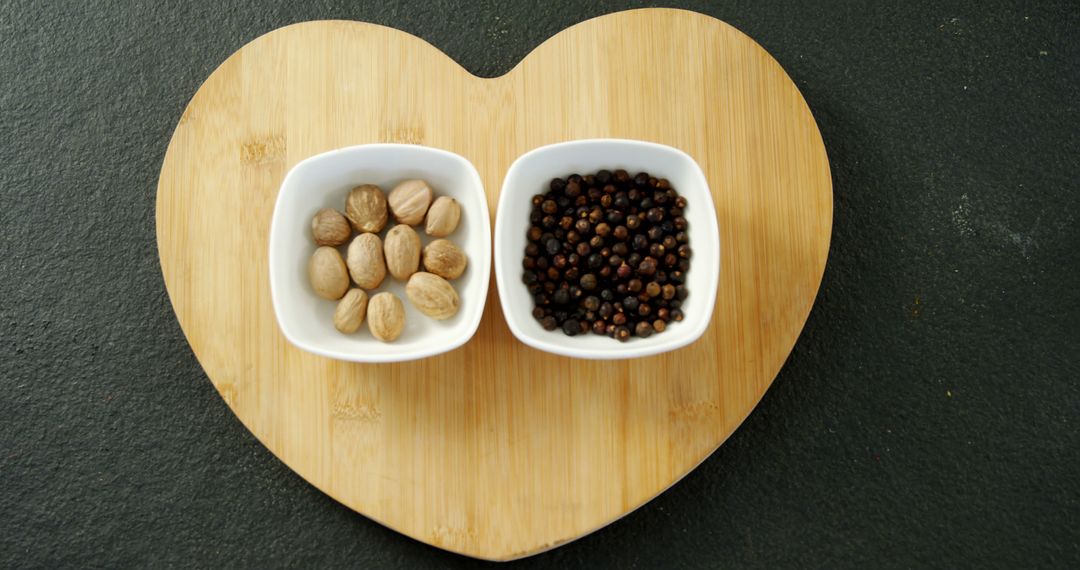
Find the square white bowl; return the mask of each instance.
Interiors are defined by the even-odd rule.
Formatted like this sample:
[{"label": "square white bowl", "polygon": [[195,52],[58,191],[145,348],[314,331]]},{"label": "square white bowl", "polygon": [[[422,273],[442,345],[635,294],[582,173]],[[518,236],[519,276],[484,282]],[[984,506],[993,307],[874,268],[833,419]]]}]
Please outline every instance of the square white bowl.
[{"label": "square white bowl", "polygon": [[[507,172],[498,203],[495,228],[495,273],[502,308],[512,333],[525,344],[554,354],[587,359],[622,359],[649,356],[683,347],[698,339],[707,328],[714,308],[719,276],[720,243],[715,208],[705,175],[693,158],[678,149],[654,143],[617,139],[592,139],[553,144],[535,149],[519,157]],[[633,174],[644,171],[657,178],[666,178],[688,203],[684,214],[688,222],[689,241],[693,254],[685,282],[689,295],[683,304],[684,321],[671,323],[664,332],[622,342],[592,332],[571,337],[558,330],[546,332],[532,315],[533,300],[522,281],[522,267],[532,196],[546,192],[550,181],[557,177],[564,178],[573,173],[585,175],[604,169],[613,170],[620,168]]]},{"label": "square white bowl", "polygon": [[[369,144],[338,149],[308,158],[295,165],[283,180],[274,209],[269,238],[269,268],[272,299],[277,320],[285,337],[299,348],[328,358],[367,363],[409,361],[439,354],[460,347],[474,335],[482,315],[490,279],[491,253],[491,232],[487,203],[479,173],[469,161],[452,152],[416,145],[394,144]],[[406,326],[399,339],[388,343],[378,341],[369,333],[366,321],[356,333],[346,335],[333,328],[333,315],[337,302],[318,298],[309,284],[306,265],[316,248],[309,226],[316,211],[327,206],[343,212],[349,190],[364,183],[376,184],[388,193],[399,181],[420,178],[429,182],[436,196],[450,196],[460,203],[462,214],[458,228],[448,237],[469,256],[465,274],[451,282],[462,300],[457,315],[440,322],[418,312],[405,295],[404,284],[388,274],[379,288],[367,294],[388,291],[398,296],[405,306]],[[423,246],[433,239],[418,228]],[[339,248],[344,258],[348,244]],[[392,218],[386,228],[394,225]]]}]

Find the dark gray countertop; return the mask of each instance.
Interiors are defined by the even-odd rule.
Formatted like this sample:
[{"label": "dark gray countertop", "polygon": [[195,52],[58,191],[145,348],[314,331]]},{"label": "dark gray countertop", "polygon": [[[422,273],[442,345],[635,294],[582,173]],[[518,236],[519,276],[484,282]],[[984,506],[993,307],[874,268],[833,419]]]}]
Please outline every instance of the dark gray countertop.
[{"label": "dark gray countertop", "polygon": [[[756,411],[722,448],[682,482],[630,516],[578,542],[523,562],[522,566],[713,567],[1079,567],[1080,563],[1080,54],[1080,8],[1073,2],[904,2],[901,7],[764,1],[680,4],[726,20],[763,44],[795,79],[819,122],[833,168],[836,207],[832,250],[817,304],[789,361]],[[265,450],[237,421],[206,380],[172,314],[160,275],[154,235],[155,179],[181,110],[206,76],[236,48],[277,26],[312,19],[360,19],[418,34],[481,76],[502,74],[545,38],[584,18],[641,4],[622,2],[505,7],[491,1],[463,3],[238,2],[84,3],[17,1],[0,6],[0,514],[0,566],[79,567],[458,566],[474,562],[415,542],[360,517],[308,485]]]}]

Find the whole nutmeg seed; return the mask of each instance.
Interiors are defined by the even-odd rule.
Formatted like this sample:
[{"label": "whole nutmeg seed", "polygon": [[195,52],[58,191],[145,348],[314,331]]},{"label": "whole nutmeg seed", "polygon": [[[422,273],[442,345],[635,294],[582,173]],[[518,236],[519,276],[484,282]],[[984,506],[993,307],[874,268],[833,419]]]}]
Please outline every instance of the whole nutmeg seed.
[{"label": "whole nutmeg seed", "polygon": [[363,289],[354,288],[349,290],[337,305],[333,318],[334,327],[342,333],[349,334],[356,332],[361,325],[365,317],[368,300],[367,294]]},{"label": "whole nutmeg seed", "polygon": [[309,280],[316,294],[324,299],[335,300],[339,299],[347,292],[349,285],[349,278],[345,264],[336,248],[323,246],[316,249],[309,262],[308,268]]},{"label": "whole nutmeg seed", "polygon": [[403,281],[407,280],[412,274],[416,272],[419,266],[421,250],[421,243],[418,234],[408,225],[399,224],[394,226],[388,231],[384,244],[385,259],[388,270],[394,278]]},{"label": "whole nutmeg seed", "polygon": [[387,342],[397,339],[405,328],[405,312],[403,303],[397,296],[388,292],[382,292],[371,297],[368,303],[367,312],[368,327],[373,336],[380,341]]},{"label": "whole nutmeg seed", "polygon": [[453,243],[445,239],[439,239],[431,242],[423,249],[423,262],[425,270],[448,280],[456,279],[462,275],[467,265],[467,256]]},{"label": "whole nutmeg seed", "polygon": [[322,208],[313,216],[311,227],[312,235],[316,243],[321,246],[337,246],[346,243],[351,235],[351,230],[348,220],[339,212],[330,208]]},{"label": "whole nutmeg seed", "polygon": [[436,199],[431,205],[426,216],[426,221],[425,234],[435,237],[445,237],[454,232],[458,225],[461,214],[461,209],[459,204],[455,199],[445,196]]},{"label": "whole nutmeg seed", "polygon": [[394,218],[398,223],[410,225],[419,224],[424,218],[432,199],[432,190],[426,181],[417,179],[405,181],[397,185],[389,194],[387,198],[390,210]]},{"label": "whole nutmeg seed", "polygon": [[412,275],[406,286],[406,294],[415,307],[426,315],[437,320],[445,320],[456,314],[460,303],[457,293],[449,282],[435,274],[424,272],[417,272]]},{"label": "whole nutmeg seed", "polygon": [[346,200],[346,215],[353,228],[359,232],[377,233],[383,229],[387,221],[387,200],[381,189],[376,185],[366,184],[355,188],[351,191]]},{"label": "whole nutmeg seed", "polygon": [[347,258],[348,272],[357,285],[365,289],[373,289],[378,287],[386,276],[386,266],[383,253],[382,243],[378,236],[372,233],[363,233],[353,239],[348,249]]}]

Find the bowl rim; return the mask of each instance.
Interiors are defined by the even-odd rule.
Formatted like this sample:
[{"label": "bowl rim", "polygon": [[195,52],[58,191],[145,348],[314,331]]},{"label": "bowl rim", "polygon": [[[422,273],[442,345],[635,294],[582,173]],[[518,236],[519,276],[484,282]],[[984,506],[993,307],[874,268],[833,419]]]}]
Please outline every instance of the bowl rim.
[{"label": "bowl rim", "polygon": [[[500,191],[494,232],[495,240],[493,252],[496,282],[501,308],[512,334],[519,340],[530,347],[557,355],[593,360],[612,360],[637,358],[661,354],[682,348],[698,340],[708,328],[712,318],[719,287],[720,254],[721,246],[716,211],[711,189],[703,170],[694,158],[681,149],[654,142],[620,138],[589,138],[553,143],[535,148],[519,156],[506,171]],[[655,151],[672,153],[691,164],[690,175],[703,190],[708,212],[706,227],[702,229],[716,246],[709,249],[710,255],[694,268],[704,265],[710,286],[700,311],[705,316],[692,326],[665,339],[659,334],[656,341],[634,346],[637,342],[618,343],[613,350],[600,351],[574,346],[571,337],[552,335],[558,342],[528,334],[521,326],[519,319],[525,308],[516,309],[510,305],[504,291],[509,289],[512,280],[508,274],[513,270],[501,263],[506,246],[498,237],[514,229],[508,219],[510,207],[508,185],[522,165],[537,156],[559,148],[609,145],[634,146]]]},{"label": "bowl rim", "polygon": [[[280,331],[291,344],[307,352],[336,360],[361,363],[391,363],[412,361],[432,357],[460,348],[475,336],[481,322],[489,293],[492,261],[492,232],[488,202],[482,179],[474,164],[463,156],[447,150],[424,145],[401,143],[366,143],[333,149],[310,156],[299,161],[289,169],[278,188],[268,232],[267,247],[269,282],[274,315]],[[470,269],[474,268],[480,272],[475,277],[481,285],[482,290],[471,314],[465,323],[464,332],[446,344],[428,345],[428,348],[399,353],[347,353],[323,348],[298,336],[282,318],[281,295],[277,290],[275,245],[279,219],[283,220],[285,215],[281,207],[285,188],[303,166],[341,154],[367,151],[386,150],[440,154],[465,166],[466,177],[473,183],[473,187],[479,189],[483,213],[476,222],[480,228],[483,259],[477,260],[484,263],[475,263],[470,254]]]}]

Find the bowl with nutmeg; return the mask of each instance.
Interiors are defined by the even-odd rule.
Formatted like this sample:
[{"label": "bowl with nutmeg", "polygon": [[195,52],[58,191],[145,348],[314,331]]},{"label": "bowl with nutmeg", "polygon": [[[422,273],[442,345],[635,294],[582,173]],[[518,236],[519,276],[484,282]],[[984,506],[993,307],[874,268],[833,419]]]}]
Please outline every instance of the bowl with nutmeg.
[{"label": "bowl with nutmeg", "polygon": [[490,275],[491,234],[487,205],[480,176],[471,162],[451,152],[417,145],[369,144],[334,150],[302,160],[289,171],[280,188],[272,218],[269,240],[270,286],[275,315],[283,335],[298,348],[330,358],[358,362],[400,362],[428,357],[459,348],[475,334],[483,312]]},{"label": "bowl with nutmeg", "polygon": [[718,287],[720,252],[718,225],[712,195],[702,169],[691,156],[673,147],[635,140],[595,139],[570,141],[541,147],[520,156],[509,168],[500,194],[495,225],[495,273],[503,313],[513,334],[528,346],[559,355],[589,359],[621,359],[654,355],[684,347],[702,336],[712,316]]}]

